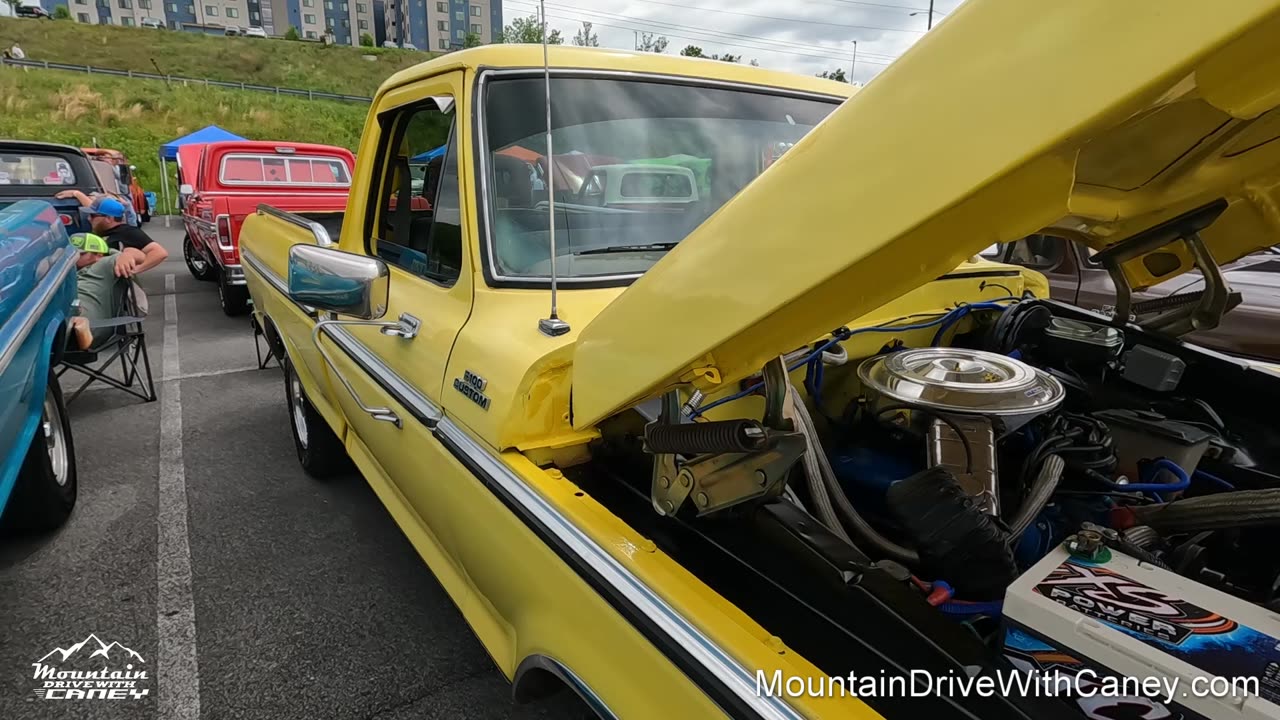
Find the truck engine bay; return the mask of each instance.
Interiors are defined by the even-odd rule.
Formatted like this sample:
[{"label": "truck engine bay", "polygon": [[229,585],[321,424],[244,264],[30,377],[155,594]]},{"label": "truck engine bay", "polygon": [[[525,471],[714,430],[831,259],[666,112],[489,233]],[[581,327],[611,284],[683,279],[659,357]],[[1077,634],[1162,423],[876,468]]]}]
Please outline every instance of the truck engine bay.
[{"label": "truck engine bay", "polygon": [[[1030,594],[1046,594],[1043,578],[1119,558],[1252,608],[1259,618],[1249,623],[1237,607],[1232,626],[1280,629],[1280,555],[1266,551],[1280,517],[1280,442],[1264,411],[1280,397],[1280,378],[1131,324],[1125,326],[1054,301],[1008,297],[956,306],[933,319],[908,318],[874,327],[836,329],[828,338],[773,361],[734,394],[703,404],[701,393],[672,394],[606,422],[590,463],[564,470],[571,479],[796,651],[834,677],[854,672],[988,672],[1001,667],[1037,671],[1034,650],[1096,664],[1098,652],[1047,641],[1034,621],[1005,616],[1015,586],[1031,584]],[[1043,700],[934,698],[939,710],[965,707],[986,717],[1017,717]],[[1186,610],[1178,596],[1138,584],[1130,598],[1149,620],[1161,603]],[[886,341],[874,355],[851,358],[844,345],[864,332]],[[764,395],[763,419],[737,418],[730,403]],[[1261,692],[1274,702],[1280,691],[1272,674]],[[882,697],[868,701],[882,713],[900,700]],[[1193,606],[1221,619],[1224,608]]]}]

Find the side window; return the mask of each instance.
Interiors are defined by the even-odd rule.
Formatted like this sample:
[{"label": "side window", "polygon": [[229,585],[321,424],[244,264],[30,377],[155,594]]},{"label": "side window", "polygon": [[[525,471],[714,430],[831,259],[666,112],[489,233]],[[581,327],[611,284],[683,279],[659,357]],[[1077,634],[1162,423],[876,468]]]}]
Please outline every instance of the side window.
[{"label": "side window", "polygon": [[1012,263],[1039,270],[1050,270],[1056,267],[1062,262],[1067,242],[1062,238],[1049,235],[1035,234],[1014,242],[1006,262]]},{"label": "side window", "polygon": [[438,284],[451,287],[460,275],[462,255],[458,169],[454,116],[451,103],[432,99],[421,104],[393,111],[380,120],[387,143],[382,150],[383,165],[380,170],[378,210],[371,251],[387,262]]}]

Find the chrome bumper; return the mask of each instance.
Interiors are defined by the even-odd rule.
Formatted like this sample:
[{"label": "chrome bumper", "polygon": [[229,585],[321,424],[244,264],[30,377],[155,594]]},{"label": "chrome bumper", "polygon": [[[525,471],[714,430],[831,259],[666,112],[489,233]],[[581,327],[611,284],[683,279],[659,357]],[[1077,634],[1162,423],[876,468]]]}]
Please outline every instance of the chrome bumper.
[{"label": "chrome bumper", "polygon": [[246,281],[243,269],[241,265],[223,265],[222,269],[227,285],[245,285]]}]

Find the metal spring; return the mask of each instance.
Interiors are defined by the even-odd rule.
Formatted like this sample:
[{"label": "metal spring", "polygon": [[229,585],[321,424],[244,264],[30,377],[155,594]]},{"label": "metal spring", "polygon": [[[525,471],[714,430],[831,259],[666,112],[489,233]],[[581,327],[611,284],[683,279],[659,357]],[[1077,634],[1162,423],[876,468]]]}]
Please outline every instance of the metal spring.
[{"label": "metal spring", "polygon": [[646,427],[645,438],[647,450],[651,453],[672,453],[688,455],[723,453],[744,453],[759,450],[765,445],[767,435],[762,425],[754,420],[732,420],[674,425],[666,424],[652,424]]}]

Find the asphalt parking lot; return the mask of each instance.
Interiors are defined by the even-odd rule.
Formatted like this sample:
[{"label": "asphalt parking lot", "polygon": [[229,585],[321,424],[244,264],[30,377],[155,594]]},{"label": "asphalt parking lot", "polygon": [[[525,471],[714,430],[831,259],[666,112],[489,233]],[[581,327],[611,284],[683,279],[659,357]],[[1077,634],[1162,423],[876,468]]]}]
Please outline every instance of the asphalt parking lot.
[{"label": "asphalt parking lot", "polygon": [[[360,476],[319,483],[302,474],[294,454],[279,370],[257,370],[248,318],[227,318],[219,308],[214,284],[194,281],[182,260],[180,223],[155,220],[145,228],[170,250],[170,260],[147,274],[142,283],[151,300],[146,335],[160,400],[148,404],[113,390],[91,389],[70,406],[79,472],[79,502],[67,526],[50,536],[0,538],[0,718],[157,718],[161,720],[491,718],[555,718],[578,716],[566,695],[527,707],[512,704],[509,686],[450,600]],[[83,700],[52,702],[34,696],[33,662],[90,635],[134,649],[150,671],[149,696],[139,701]]]}]

